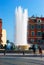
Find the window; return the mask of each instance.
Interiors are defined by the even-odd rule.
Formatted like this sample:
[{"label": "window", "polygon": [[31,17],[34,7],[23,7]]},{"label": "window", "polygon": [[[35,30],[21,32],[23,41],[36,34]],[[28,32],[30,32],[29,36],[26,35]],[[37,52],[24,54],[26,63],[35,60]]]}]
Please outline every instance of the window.
[{"label": "window", "polygon": [[41,39],[37,39],[37,43],[42,44],[42,40]]},{"label": "window", "polygon": [[36,25],[30,25],[32,24],[28,25],[28,29],[34,30],[35,26]]},{"label": "window", "polygon": [[34,29],[34,25],[31,25],[31,29],[33,30]]},{"label": "window", "polygon": [[30,43],[31,43],[30,39],[28,37],[27,42]]},{"label": "window", "polygon": [[39,23],[41,23],[41,20],[39,19],[36,21]]},{"label": "window", "polygon": [[38,43],[40,43],[42,41],[38,39],[37,42]]},{"label": "window", "polygon": [[41,29],[41,25],[37,25],[37,29]]},{"label": "window", "polygon": [[44,32],[42,32],[42,40],[44,40]]},{"label": "window", "polygon": [[42,40],[43,42],[44,45],[44,40]]},{"label": "window", "polygon": [[32,31],[31,35],[34,36],[34,31]]},{"label": "window", "polygon": [[34,42],[34,39],[31,39],[31,42]]},{"label": "window", "polygon": [[37,34],[37,36],[42,36],[42,32],[40,31],[38,31]]},{"label": "window", "polygon": [[44,25],[42,25],[43,30],[44,29]]}]

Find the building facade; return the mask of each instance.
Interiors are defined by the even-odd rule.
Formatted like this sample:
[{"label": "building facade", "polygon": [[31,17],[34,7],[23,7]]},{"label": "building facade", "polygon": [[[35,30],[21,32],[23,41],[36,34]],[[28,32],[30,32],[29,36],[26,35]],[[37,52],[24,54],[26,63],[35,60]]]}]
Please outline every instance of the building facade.
[{"label": "building facade", "polygon": [[4,46],[6,43],[6,30],[4,29],[2,29],[2,38],[1,36],[2,43],[0,43]]},{"label": "building facade", "polygon": [[28,19],[28,32],[27,36],[28,40],[27,38],[28,43],[40,44],[44,44],[44,40],[42,39],[42,35],[44,32],[44,17],[32,17]]},{"label": "building facade", "polygon": [[2,39],[1,41],[2,33],[2,19],[0,19],[0,45],[2,41]]}]

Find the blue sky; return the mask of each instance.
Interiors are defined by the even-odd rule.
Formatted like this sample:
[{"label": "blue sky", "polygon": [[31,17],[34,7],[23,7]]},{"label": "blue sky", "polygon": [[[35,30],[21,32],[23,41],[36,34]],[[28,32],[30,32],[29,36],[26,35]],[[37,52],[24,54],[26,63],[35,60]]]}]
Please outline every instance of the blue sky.
[{"label": "blue sky", "polygon": [[34,13],[35,17],[37,14],[37,16],[41,16],[41,14],[44,18],[44,0],[0,0],[0,18],[2,18],[2,28],[5,29],[6,29],[7,35],[7,39],[8,39],[13,42],[14,42],[15,38],[15,25],[16,27],[15,22],[16,22],[15,19],[15,8],[19,6],[20,6],[24,9],[27,8],[28,10],[28,15],[29,17],[33,15]]}]

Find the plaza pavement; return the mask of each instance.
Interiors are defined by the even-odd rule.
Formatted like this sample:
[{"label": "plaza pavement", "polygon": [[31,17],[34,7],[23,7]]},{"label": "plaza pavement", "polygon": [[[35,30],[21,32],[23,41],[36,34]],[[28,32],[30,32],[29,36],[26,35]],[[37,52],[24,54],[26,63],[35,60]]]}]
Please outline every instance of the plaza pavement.
[{"label": "plaza pavement", "polygon": [[40,58],[42,57],[16,57],[10,56],[12,57],[8,56],[3,56],[1,57],[0,58],[0,65],[44,65],[44,57]]},{"label": "plaza pavement", "polygon": [[0,65],[44,65],[44,53],[43,53],[41,58],[41,55],[37,53],[38,54],[32,54],[34,53],[30,54],[32,53],[22,55],[24,54],[21,53],[18,54],[14,53],[16,54],[12,53],[6,53],[5,55],[2,53],[0,53]]}]

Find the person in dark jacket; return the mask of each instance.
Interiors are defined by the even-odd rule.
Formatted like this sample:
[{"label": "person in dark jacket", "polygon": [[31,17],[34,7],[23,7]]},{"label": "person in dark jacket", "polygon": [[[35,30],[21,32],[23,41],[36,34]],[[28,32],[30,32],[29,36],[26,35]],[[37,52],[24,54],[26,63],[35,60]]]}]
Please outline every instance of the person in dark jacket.
[{"label": "person in dark jacket", "polygon": [[42,48],[39,46],[38,45],[39,53],[41,56],[42,58]]},{"label": "person in dark jacket", "polygon": [[36,49],[34,44],[32,47],[34,55],[36,53]]}]

